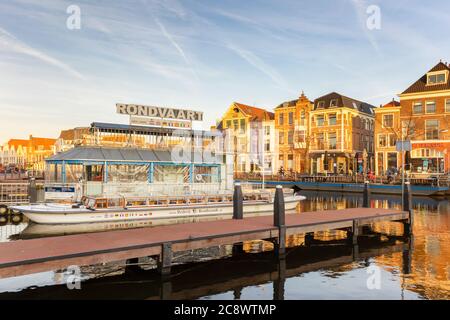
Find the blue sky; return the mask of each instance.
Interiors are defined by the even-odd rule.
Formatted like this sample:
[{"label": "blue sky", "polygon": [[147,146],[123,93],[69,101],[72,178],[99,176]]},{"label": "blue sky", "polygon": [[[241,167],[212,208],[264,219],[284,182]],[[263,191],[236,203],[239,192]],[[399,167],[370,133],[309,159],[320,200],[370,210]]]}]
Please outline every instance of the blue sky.
[{"label": "blue sky", "polygon": [[[115,102],[147,104],[201,110],[205,112],[205,129],[213,124],[233,101],[271,109],[283,101],[296,99],[303,89],[311,100],[332,90],[377,105],[390,100],[442,59],[450,62],[449,19],[450,4],[448,0],[421,1],[417,0],[376,1],[368,0],[264,1],[162,0],[92,1],[70,0],[0,0],[0,143],[11,137],[44,136],[57,136],[62,129],[88,125],[93,121],[126,123],[127,119],[115,113]],[[81,30],[70,30],[66,27],[67,7],[74,4],[81,8]],[[369,30],[366,26],[368,5],[378,5],[381,10],[381,30]]]}]

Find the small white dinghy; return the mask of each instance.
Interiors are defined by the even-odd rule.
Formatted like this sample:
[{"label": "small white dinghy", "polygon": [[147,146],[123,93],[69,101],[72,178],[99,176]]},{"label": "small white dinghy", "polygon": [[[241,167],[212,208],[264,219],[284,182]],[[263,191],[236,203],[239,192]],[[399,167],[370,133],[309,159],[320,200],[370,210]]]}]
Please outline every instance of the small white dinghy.
[{"label": "small white dinghy", "polygon": [[[14,206],[10,207],[22,213],[32,221],[41,224],[75,224],[82,223],[143,220],[210,216],[221,215],[233,215],[233,195],[229,193],[224,194],[201,195],[165,196],[133,197],[83,197],[81,203],[75,204],[64,204],[50,203]],[[260,213],[273,211],[274,192],[267,190],[261,190],[257,192],[244,193],[243,209],[244,213]],[[306,197],[291,193],[284,193],[285,210],[295,209],[299,201],[303,201]]]}]

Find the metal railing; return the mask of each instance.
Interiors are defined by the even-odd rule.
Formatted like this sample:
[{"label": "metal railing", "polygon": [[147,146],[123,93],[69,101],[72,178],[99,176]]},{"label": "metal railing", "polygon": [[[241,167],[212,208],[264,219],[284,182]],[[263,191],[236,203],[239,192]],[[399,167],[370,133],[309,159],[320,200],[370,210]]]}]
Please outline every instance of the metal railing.
[{"label": "metal railing", "polygon": [[[350,175],[308,175],[296,173],[287,173],[283,175],[265,175],[264,177],[266,181],[304,182],[325,183],[364,183],[364,181],[368,180],[372,183],[385,184],[390,184],[394,185],[402,183],[402,178],[400,174],[388,176],[387,175],[379,176],[373,176],[369,178],[368,176],[362,174]],[[414,175],[410,175],[408,179],[413,185],[425,185],[437,187],[450,187],[450,174],[448,175],[442,175],[434,177],[414,177]],[[262,181],[262,177],[261,174],[247,174],[239,173],[234,175],[236,180],[244,181],[248,180],[253,181]]]},{"label": "metal railing", "polygon": [[217,193],[221,190],[219,183],[191,183],[171,184],[163,183],[165,184],[154,183],[150,184],[146,183],[106,183],[102,185],[101,195],[108,195],[106,196],[123,194],[132,195],[174,195],[197,194],[206,194]]},{"label": "metal railing", "polygon": [[0,204],[24,204],[29,203],[30,199],[28,190],[29,186],[28,182],[24,183],[0,183]]}]

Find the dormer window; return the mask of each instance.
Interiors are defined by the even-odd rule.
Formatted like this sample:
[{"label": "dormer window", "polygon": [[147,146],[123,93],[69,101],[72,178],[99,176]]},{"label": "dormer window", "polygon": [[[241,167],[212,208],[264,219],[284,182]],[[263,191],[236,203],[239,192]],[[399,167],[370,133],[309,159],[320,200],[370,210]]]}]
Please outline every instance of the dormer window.
[{"label": "dormer window", "polygon": [[442,72],[438,73],[428,74],[427,77],[427,85],[434,85],[439,84],[446,83],[446,73]]},{"label": "dormer window", "polygon": [[337,99],[332,99],[330,102],[330,108],[335,107],[337,107],[338,101]]},{"label": "dormer window", "polygon": [[325,105],[325,102],[323,101],[319,101],[317,105],[318,110],[319,109],[323,109]]}]

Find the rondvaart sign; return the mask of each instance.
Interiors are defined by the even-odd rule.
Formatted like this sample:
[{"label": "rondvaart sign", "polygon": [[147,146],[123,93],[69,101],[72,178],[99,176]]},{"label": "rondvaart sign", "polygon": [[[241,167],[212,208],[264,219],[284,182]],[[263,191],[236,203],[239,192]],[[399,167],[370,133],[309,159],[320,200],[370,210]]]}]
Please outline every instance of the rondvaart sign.
[{"label": "rondvaart sign", "polygon": [[130,104],[116,104],[117,113],[122,114],[133,116],[148,117],[154,118],[169,119],[183,120],[192,121],[203,121],[203,112],[201,112],[190,110],[167,108],[161,107],[140,105]]}]

